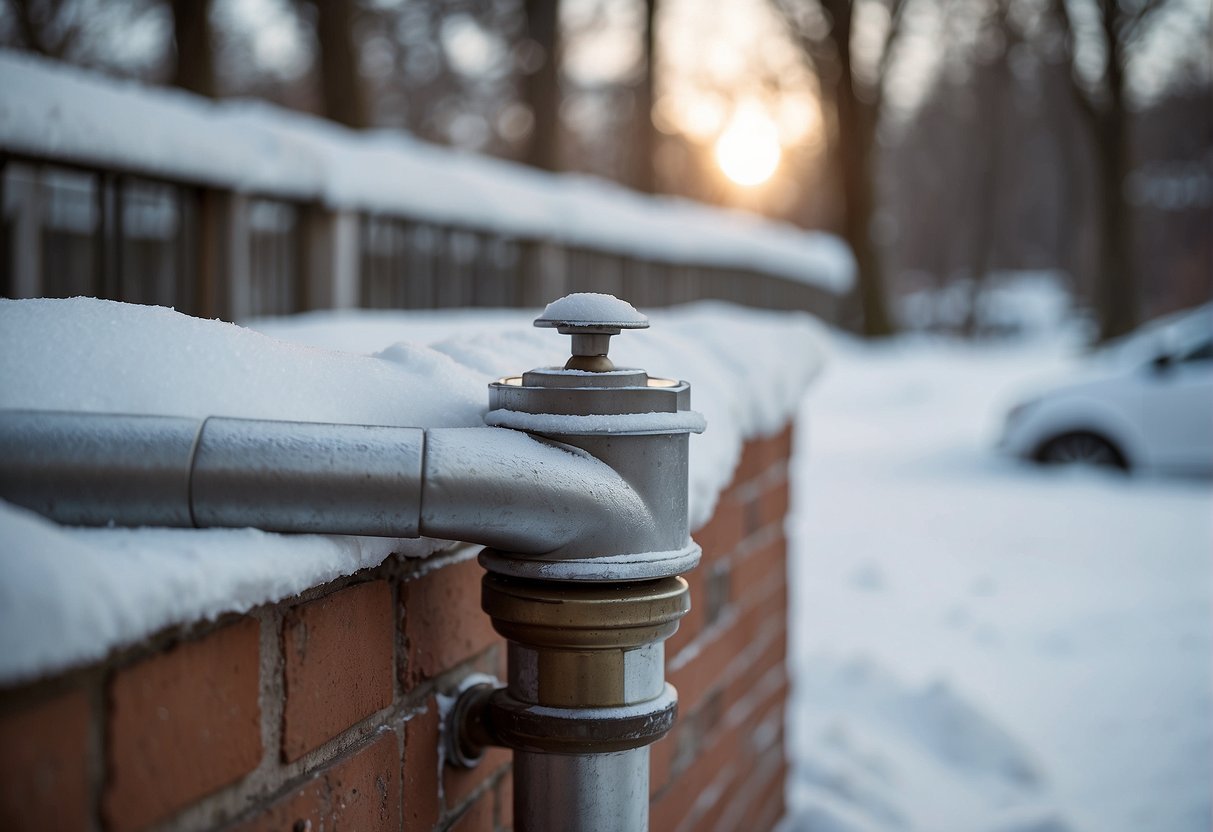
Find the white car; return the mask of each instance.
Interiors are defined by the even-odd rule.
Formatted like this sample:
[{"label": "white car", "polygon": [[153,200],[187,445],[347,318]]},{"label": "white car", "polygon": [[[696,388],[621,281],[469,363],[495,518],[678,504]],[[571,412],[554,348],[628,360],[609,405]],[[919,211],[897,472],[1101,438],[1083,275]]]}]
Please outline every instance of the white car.
[{"label": "white car", "polygon": [[1157,321],[1095,354],[1079,380],[1053,388],[1010,409],[999,448],[1016,456],[1044,463],[1079,463],[1120,467],[1124,469],[1207,475],[1213,474],[1213,304]]}]

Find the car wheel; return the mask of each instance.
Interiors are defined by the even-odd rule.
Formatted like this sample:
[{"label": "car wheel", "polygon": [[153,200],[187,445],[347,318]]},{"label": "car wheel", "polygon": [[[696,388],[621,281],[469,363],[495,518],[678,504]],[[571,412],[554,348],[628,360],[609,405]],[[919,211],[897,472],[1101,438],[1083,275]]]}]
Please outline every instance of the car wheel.
[{"label": "car wheel", "polygon": [[1036,454],[1036,460],[1047,464],[1068,465],[1084,465],[1100,467],[1111,467],[1128,470],[1127,462],[1118,449],[1110,442],[1096,434],[1081,432],[1075,432],[1056,437],[1045,443]]}]

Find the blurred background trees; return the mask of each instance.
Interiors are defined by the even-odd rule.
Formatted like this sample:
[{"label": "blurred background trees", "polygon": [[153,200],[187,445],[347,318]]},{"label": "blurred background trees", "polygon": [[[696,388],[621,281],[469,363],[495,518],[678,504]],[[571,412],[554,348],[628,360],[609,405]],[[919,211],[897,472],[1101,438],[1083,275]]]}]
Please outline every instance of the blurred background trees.
[{"label": "blurred background trees", "polygon": [[1036,274],[1060,282],[1109,339],[1151,317],[1213,296],[1213,69],[1208,0],[716,0],[214,0],[0,0],[0,43],[110,73],[173,85],[211,97],[256,97],[332,119],[352,128],[403,129],[425,139],[554,170],[598,174],[642,191],[672,194],[748,210],[841,235],[855,252],[860,277],[848,323],[868,335],[881,335],[910,324],[980,335],[991,327],[980,315],[982,296],[1013,275]]}]

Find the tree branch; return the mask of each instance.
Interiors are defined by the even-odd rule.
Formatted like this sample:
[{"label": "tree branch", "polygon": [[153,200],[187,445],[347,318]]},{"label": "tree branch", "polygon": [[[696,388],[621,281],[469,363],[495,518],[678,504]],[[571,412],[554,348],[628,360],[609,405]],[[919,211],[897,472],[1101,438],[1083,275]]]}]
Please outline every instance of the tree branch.
[{"label": "tree branch", "polygon": [[[1054,0],[1053,7],[1061,27],[1065,46],[1070,91],[1071,97],[1084,119],[1091,123],[1098,122],[1100,115],[1100,110],[1096,102],[1086,90],[1079,77],[1075,63],[1076,50],[1074,29],[1067,5],[1065,0]],[[1105,2],[1116,2],[1116,0],[1105,0]]]},{"label": "tree branch", "polygon": [[[788,33],[796,41],[814,73],[822,83],[834,83],[838,77],[837,54],[828,35],[813,35],[804,19],[804,11],[807,7],[803,0],[771,0],[771,5]],[[819,4],[819,10],[824,11]]]},{"label": "tree branch", "polygon": [[908,0],[892,0],[889,12],[890,20],[878,64],[876,76],[876,85],[873,108],[876,113],[882,112],[887,87],[886,82],[890,62],[894,47],[903,29],[902,23],[905,9],[908,4]]},{"label": "tree branch", "polygon": [[1149,19],[1161,8],[1167,4],[1169,0],[1146,0],[1135,12],[1123,16],[1116,33],[1120,43],[1126,46],[1138,38]]}]

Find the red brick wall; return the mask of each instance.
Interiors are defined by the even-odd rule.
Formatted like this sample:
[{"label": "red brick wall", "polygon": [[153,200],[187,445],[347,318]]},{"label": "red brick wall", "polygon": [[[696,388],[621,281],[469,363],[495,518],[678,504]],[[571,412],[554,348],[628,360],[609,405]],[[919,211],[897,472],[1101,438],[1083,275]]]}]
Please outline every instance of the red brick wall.
[{"label": "red brick wall", "polygon": [[[479,608],[480,569],[468,549],[425,561],[398,560],[273,605],[211,624],[164,632],[99,664],[24,686],[0,690],[0,830],[142,830],[146,829],[323,830],[492,832],[512,827],[509,751],[494,749],[470,772],[440,766],[437,695],[473,671],[504,677],[505,646]],[[708,524],[694,535],[704,548],[704,563],[690,575],[693,609],[667,647],[667,671],[682,697],[675,731],[652,748],[652,830],[769,830],[783,812],[786,611],[783,518],[787,508],[788,431],[747,445],[735,479]]]}]

